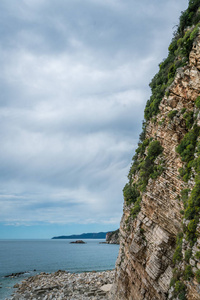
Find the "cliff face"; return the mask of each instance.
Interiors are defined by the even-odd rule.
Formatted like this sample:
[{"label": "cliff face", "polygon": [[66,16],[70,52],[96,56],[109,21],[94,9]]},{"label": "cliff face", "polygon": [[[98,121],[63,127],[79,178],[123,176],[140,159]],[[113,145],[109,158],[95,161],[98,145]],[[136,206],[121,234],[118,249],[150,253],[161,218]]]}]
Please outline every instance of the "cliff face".
[{"label": "cliff face", "polygon": [[120,244],[120,242],[119,229],[117,230],[112,232],[108,232],[106,235],[106,243],[111,244]]},{"label": "cliff face", "polygon": [[[186,207],[180,199],[182,191],[186,189],[190,190],[194,189],[196,172],[193,168],[188,181],[184,180],[179,171],[186,164],[176,149],[188,132],[196,126],[200,126],[200,114],[195,102],[200,94],[200,38],[198,34],[189,56],[189,62],[183,67],[177,69],[173,82],[169,87],[159,106],[159,112],[154,119],[147,120],[145,134],[145,140],[152,141],[158,141],[162,147],[162,152],[154,159],[154,167],[162,164],[162,172],[149,177],[146,187],[140,193],[140,209],[137,215],[133,214],[136,202],[125,201],[122,219],[120,226],[120,232],[121,238],[119,255],[116,264],[115,282],[112,291],[113,298],[118,300],[133,299],[137,300],[178,299],[200,299],[200,286],[195,274],[200,268],[200,263],[196,254],[200,248],[200,240],[196,232],[193,244],[186,238],[184,233],[181,239],[180,260],[176,261],[174,254],[177,247],[177,234],[184,232],[183,224],[190,222],[184,219],[183,214]],[[190,277],[180,275],[174,285],[170,289],[170,282],[174,274],[174,268],[178,265],[181,274],[185,274],[186,264],[192,273]],[[131,185],[138,184],[141,174],[141,168],[132,175]],[[140,165],[150,155],[147,147],[139,159]],[[190,251],[194,258],[185,260],[185,251]],[[178,291],[178,282],[184,283],[184,293]],[[188,114],[196,121],[188,126]],[[195,227],[198,233],[199,224]],[[193,156],[197,156],[197,148]],[[196,222],[200,223],[196,216]]]}]

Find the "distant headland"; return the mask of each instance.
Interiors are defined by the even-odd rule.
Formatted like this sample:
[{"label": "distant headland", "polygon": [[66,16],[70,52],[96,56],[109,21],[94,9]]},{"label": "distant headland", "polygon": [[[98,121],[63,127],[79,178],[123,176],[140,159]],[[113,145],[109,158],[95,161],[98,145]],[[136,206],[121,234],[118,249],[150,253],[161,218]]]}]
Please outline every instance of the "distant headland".
[{"label": "distant headland", "polygon": [[105,239],[108,232],[101,232],[97,233],[85,233],[78,235],[61,236],[54,237],[51,239]]}]

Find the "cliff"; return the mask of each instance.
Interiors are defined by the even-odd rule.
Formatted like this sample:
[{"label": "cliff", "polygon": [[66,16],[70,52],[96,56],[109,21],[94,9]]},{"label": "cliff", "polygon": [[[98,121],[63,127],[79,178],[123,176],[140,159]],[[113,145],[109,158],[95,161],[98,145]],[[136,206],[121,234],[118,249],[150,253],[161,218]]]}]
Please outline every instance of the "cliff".
[{"label": "cliff", "polygon": [[106,243],[111,244],[120,244],[120,242],[119,229],[117,230],[112,232],[108,232],[106,235]]},{"label": "cliff", "polygon": [[152,89],[152,95],[145,109],[145,120],[139,142],[128,177],[129,181],[124,188],[124,205],[123,214],[120,226],[120,246],[119,255],[116,263],[115,282],[112,289],[112,298],[118,300],[129,299],[133,300],[182,299],[200,299],[200,224],[199,220],[200,204],[200,112],[200,64],[199,1],[190,1],[188,9],[180,16],[180,24],[169,48],[169,57],[161,63],[159,73],[155,76],[150,85]]}]

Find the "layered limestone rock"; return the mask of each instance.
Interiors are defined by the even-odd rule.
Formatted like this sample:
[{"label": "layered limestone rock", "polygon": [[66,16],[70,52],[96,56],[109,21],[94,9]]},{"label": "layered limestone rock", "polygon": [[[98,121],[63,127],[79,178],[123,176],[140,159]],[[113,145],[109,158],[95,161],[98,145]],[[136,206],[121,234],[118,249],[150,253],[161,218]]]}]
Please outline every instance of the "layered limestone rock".
[{"label": "layered limestone rock", "polygon": [[119,244],[120,242],[119,229],[117,230],[112,232],[108,232],[106,235],[106,243],[111,244]]},{"label": "layered limestone rock", "polygon": [[[159,113],[156,120],[148,122],[146,130],[146,138],[152,138],[158,140],[163,148],[162,156],[165,162],[165,168],[161,175],[155,179],[149,179],[145,192],[142,193],[141,210],[134,220],[130,219],[132,206],[124,203],[124,209],[120,227],[121,240],[119,254],[116,265],[115,282],[112,292],[112,298],[117,300],[149,300],[168,299],[170,283],[173,269],[172,259],[175,249],[176,239],[177,233],[182,230],[182,216],[180,212],[183,208],[183,204],[180,200],[180,191],[189,186],[181,178],[178,170],[183,164],[179,155],[175,150],[187,131],[186,122],[181,112],[184,108],[195,113],[195,109],[194,102],[200,94],[200,36],[198,36],[191,51],[188,65],[177,70],[174,81],[170,86],[167,95],[162,100],[159,107]],[[188,291],[188,299],[200,299],[200,287],[194,279],[187,287]],[[171,110],[177,110],[177,114],[171,120],[168,115]],[[195,184],[192,178],[189,183],[191,187]],[[200,125],[200,117],[197,116],[198,125]],[[137,181],[137,173],[132,180]]]}]

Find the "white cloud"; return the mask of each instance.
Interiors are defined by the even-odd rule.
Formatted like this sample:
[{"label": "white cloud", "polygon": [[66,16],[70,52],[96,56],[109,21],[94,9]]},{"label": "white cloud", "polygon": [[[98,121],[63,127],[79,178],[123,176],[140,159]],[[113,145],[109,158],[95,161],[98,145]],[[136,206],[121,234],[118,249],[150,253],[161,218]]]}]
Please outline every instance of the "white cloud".
[{"label": "white cloud", "polygon": [[7,1],[1,1],[0,6],[3,26],[1,35],[0,60],[1,71],[0,84],[2,91],[0,118],[0,133],[1,137],[0,160],[1,167],[0,178],[0,190],[1,220],[7,224],[26,225],[43,222],[54,223],[119,223],[123,200],[122,191],[141,127],[145,103],[150,94],[148,84],[160,61],[167,52],[168,40],[172,31],[171,27],[178,18],[180,11],[186,8],[187,1],[144,1],[100,1],[96,0],[80,1],[21,1],[20,6],[18,1],[13,0],[12,5]]}]

